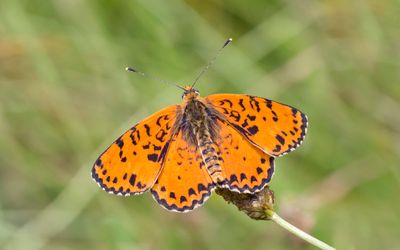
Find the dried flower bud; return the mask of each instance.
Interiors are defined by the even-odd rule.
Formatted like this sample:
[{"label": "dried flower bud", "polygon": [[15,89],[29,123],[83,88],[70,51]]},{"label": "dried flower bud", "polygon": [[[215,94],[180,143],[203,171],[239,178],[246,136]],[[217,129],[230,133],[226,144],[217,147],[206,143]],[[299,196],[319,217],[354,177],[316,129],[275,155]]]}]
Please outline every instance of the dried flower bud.
[{"label": "dried flower bud", "polygon": [[238,207],[239,210],[244,212],[251,218],[257,220],[269,220],[271,213],[268,211],[273,211],[274,199],[274,194],[272,190],[271,191],[267,185],[264,189],[259,192],[253,194],[241,193],[233,192],[228,189],[220,188],[216,189],[216,194],[221,196],[229,203],[231,203]]}]

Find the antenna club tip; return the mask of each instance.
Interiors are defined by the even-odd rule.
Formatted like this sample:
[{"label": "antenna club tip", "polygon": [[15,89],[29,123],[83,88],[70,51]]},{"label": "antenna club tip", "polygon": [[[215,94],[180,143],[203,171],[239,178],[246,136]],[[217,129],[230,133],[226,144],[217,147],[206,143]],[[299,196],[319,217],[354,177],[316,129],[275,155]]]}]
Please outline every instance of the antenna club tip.
[{"label": "antenna club tip", "polygon": [[125,70],[129,72],[138,72],[136,70],[130,67],[126,67]]},{"label": "antenna club tip", "polygon": [[231,38],[227,39],[223,46],[223,49],[225,47],[233,41],[233,40],[234,39]]}]

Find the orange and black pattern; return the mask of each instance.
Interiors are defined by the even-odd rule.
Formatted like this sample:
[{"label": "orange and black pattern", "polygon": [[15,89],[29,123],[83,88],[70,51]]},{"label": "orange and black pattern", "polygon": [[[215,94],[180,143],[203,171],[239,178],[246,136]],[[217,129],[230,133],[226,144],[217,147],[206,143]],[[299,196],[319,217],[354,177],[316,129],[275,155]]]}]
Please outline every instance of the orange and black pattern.
[{"label": "orange and black pattern", "polygon": [[135,125],[115,141],[96,161],[92,170],[92,177],[105,191],[119,195],[141,194],[149,189],[157,202],[163,207],[171,211],[184,212],[190,211],[202,205],[210,196],[213,190],[218,187],[241,193],[254,193],[262,190],[270,181],[274,172],[274,159],[295,149],[303,141],[307,127],[307,117],[300,111],[290,106],[259,97],[230,94],[219,94],[201,98],[197,90],[189,86],[185,88],[182,104],[167,107]]},{"label": "orange and black pattern", "polygon": [[209,197],[215,185],[205,167],[201,154],[196,146],[190,146],[180,133],[175,135],[170,145],[170,149],[164,163],[163,169],[157,181],[151,190],[153,196],[160,205],[169,210],[184,212],[189,211],[203,204]]},{"label": "orange and black pattern", "polygon": [[162,165],[169,146],[173,131],[173,126],[176,119],[176,115],[179,110],[179,106],[171,106],[156,113],[137,124],[126,132],[113,143],[97,160],[92,170],[92,177],[105,191],[116,194],[121,195],[140,194],[150,189],[154,184],[161,170]]},{"label": "orange and black pattern", "polygon": [[307,129],[307,118],[305,114],[290,106],[259,97],[231,94],[219,94],[206,97],[206,100],[217,110],[223,114],[227,121],[229,121],[235,128],[252,142],[262,148],[264,151],[273,156],[280,156],[292,151],[302,143]]}]

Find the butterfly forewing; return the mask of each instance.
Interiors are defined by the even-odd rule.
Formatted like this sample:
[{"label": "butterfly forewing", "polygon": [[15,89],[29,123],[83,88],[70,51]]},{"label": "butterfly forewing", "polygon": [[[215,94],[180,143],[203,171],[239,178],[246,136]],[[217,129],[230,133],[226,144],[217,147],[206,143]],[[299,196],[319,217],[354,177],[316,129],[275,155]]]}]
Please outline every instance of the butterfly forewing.
[{"label": "butterfly forewing", "polygon": [[180,107],[177,104],[166,108],[156,113],[140,122],[126,132],[120,137],[103,153],[100,156],[95,163],[92,170],[92,177],[105,191],[123,195],[138,194],[143,192],[151,188],[155,182],[162,168],[163,161],[168,148],[169,142],[173,134],[175,120]]},{"label": "butterfly forewing", "polygon": [[231,123],[234,128],[245,136],[252,142],[257,145],[272,156],[279,156],[287,153],[295,149],[302,141],[305,135],[307,127],[307,116],[300,111],[290,106],[259,97],[234,94],[217,94],[208,96],[205,98],[208,102],[212,106],[223,115],[224,119]]}]

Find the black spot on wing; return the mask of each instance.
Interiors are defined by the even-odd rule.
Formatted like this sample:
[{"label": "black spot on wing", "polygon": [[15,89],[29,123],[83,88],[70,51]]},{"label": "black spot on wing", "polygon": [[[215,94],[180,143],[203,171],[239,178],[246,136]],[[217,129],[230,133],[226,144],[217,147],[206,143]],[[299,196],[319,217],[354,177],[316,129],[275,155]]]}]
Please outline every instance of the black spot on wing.
[{"label": "black spot on wing", "polygon": [[161,142],[164,142],[165,141],[165,137],[166,137],[168,133],[163,129],[162,129],[158,131],[156,135],[156,139]]},{"label": "black spot on wing", "polygon": [[162,149],[162,147],[160,146],[153,145],[153,149],[154,151],[158,151]]},{"label": "black spot on wing", "polygon": [[163,117],[164,116],[159,116],[156,121],[157,126],[161,127],[160,121]]},{"label": "black spot on wing", "polygon": [[189,188],[188,193],[189,196],[194,195],[196,195],[196,193],[194,189],[193,188]]},{"label": "black spot on wing", "polygon": [[96,166],[103,167],[103,164],[101,159],[99,158],[98,158],[95,163]]},{"label": "black spot on wing", "polygon": [[273,113],[273,118],[272,118],[274,122],[277,122],[279,120],[277,115],[275,111],[273,110],[271,110],[272,115]]},{"label": "black spot on wing", "polygon": [[118,138],[115,143],[116,143],[119,148],[123,148],[124,144],[124,142],[120,139],[122,138]]},{"label": "black spot on wing", "polygon": [[149,141],[148,144],[142,146],[142,148],[146,150],[150,148],[151,143]]},{"label": "black spot on wing", "polygon": [[137,131],[136,128],[132,128],[132,133],[130,135],[131,140],[133,145],[137,145],[139,138],[138,140],[137,136],[139,133],[138,129]]},{"label": "black spot on wing", "polygon": [[250,124],[248,124],[248,120],[246,118],[243,123],[240,125],[244,128],[246,127]]},{"label": "black spot on wing", "polygon": [[241,117],[239,113],[240,112],[234,111],[236,110],[232,110],[230,113],[230,117],[233,117],[236,122],[239,122],[241,118]]},{"label": "black spot on wing", "polygon": [[275,149],[271,150],[275,153],[280,152],[281,148],[281,145],[278,145],[278,143],[275,147]]},{"label": "black spot on wing", "polygon": [[255,135],[259,130],[257,126],[255,125],[247,129],[248,131],[251,135]]},{"label": "black spot on wing", "polygon": [[240,99],[238,103],[242,109],[241,111],[245,111],[245,108],[243,104],[243,99]]},{"label": "black spot on wing", "polygon": [[279,134],[277,135],[276,136],[277,141],[278,140],[281,145],[284,145],[285,143],[285,139],[281,136]]},{"label": "black spot on wing", "polygon": [[180,203],[186,202],[187,200],[185,196],[181,196],[180,199]]},{"label": "black spot on wing", "polygon": [[145,130],[146,130],[146,134],[147,136],[151,136],[150,131],[150,126],[148,124],[144,124]]},{"label": "black spot on wing", "polygon": [[232,174],[230,177],[229,181],[230,183],[237,182],[238,182],[238,180],[236,175]]},{"label": "black spot on wing", "polygon": [[298,112],[298,110],[294,108],[290,109],[292,110],[292,116],[295,117],[296,117],[296,115]]},{"label": "black spot on wing", "polygon": [[270,110],[272,107],[272,101],[267,99],[265,99],[266,105]]},{"label": "black spot on wing", "polygon": [[148,160],[155,162],[157,162],[158,158],[158,155],[156,154],[150,154],[146,157],[148,157]]},{"label": "black spot on wing", "polygon": [[140,189],[142,189],[146,187],[146,184],[142,184],[140,181],[135,185]]},{"label": "black spot on wing", "polygon": [[252,109],[258,111],[256,112],[260,112],[259,102],[256,100],[254,96],[249,96],[250,100],[249,102]]},{"label": "black spot on wing", "polygon": [[132,174],[129,180],[129,182],[133,187],[135,185],[136,179],[136,175],[134,174]]},{"label": "black spot on wing", "polygon": [[199,185],[198,183],[198,191],[199,193],[203,191],[206,191],[207,189],[204,185],[200,183]]},{"label": "black spot on wing", "polygon": [[256,118],[256,116],[252,116],[248,114],[247,117],[250,121],[254,121]]},{"label": "black spot on wing", "polygon": [[220,105],[223,106],[226,104],[224,103],[228,103],[230,108],[232,108],[233,103],[228,99],[224,99],[220,101]]}]

